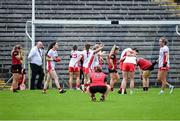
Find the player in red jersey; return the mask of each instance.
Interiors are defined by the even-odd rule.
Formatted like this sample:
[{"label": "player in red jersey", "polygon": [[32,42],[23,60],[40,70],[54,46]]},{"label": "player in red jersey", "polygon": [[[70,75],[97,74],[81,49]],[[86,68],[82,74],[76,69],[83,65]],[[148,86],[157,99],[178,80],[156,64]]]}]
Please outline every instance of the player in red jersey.
[{"label": "player in red jersey", "polygon": [[109,54],[107,58],[108,68],[110,75],[110,81],[111,91],[113,91],[114,85],[119,79],[119,75],[117,71],[117,59],[116,55],[117,55],[119,51],[119,47],[115,45],[112,47],[110,54],[109,52]]},{"label": "player in red jersey", "polygon": [[87,87],[87,92],[91,98],[93,100],[91,101],[96,101],[96,97],[95,95],[96,93],[100,93],[102,94],[100,100],[100,101],[104,101],[110,91],[111,87],[105,82],[107,81],[106,76],[102,71],[101,67],[97,66],[95,70],[95,72],[90,73],[90,81],[91,79],[90,84],[91,85]]},{"label": "player in red jersey", "polygon": [[69,66],[69,88],[72,89],[72,84],[73,78],[76,78],[76,89],[79,90],[80,88],[80,66],[79,62],[78,62],[81,57],[81,54],[79,50],[78,52],[78,48],[76,44],[75,46],[74,44],[73,49],[71,52]]},{"label": "player in red jersey", "polygon": [[137,61],[137,65],[139,68],[141,80],[142,80],[143,88],[144,91],[148,91],[149,85],[149,78],[151,74],[151,71],[154,70],[154,66],[156,65],[157,61],[153,62],[153,63],[150,61],[146,59],[142,58],[138,58]]},{"label": "player in red jersey", "polygon": [[12,90],[13,92],[17,92],[18,84],[20,77],[20,75],[22,71],[22,63],[23,59],[22,52],[22,47],[20,45],[16,45],[13,49],[11,53],[12,59],[12,64],[11,71],[13,75]]}]

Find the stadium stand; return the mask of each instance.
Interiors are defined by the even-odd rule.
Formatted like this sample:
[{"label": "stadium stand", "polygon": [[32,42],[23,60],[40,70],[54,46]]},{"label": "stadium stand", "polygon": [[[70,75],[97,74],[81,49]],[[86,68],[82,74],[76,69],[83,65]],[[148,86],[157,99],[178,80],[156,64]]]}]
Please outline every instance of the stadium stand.
[{"label": "stadium stand", "polygon": [[[77,44],[81,49],[85,42],[89,42],[94,45],[97,42],[103,42],[105,46],[104,50],[108,52],[113,45],[113,44],[117,44],[121,49],[121,50],[127,47],[136,47],[140,49],[140,54],[141,56],[152,60],[157,58],[158,52],[158,40],[161,36],[165,36],[169,39],[169,43],[171,58],[171,64],[172,62],[171,70],[168,77],[173,83],[180,84],[180,60],[180,37],[176,34],[175,30],[175,26],[170,25],[164,26],[150,26],[144,25],[140,26],[134,25],[98,25],[94,26],[90,25],[36,25],[36,41],[40,40],[44,41],[46,48],[50,42],[54,41],[58,41],[60,45],[59,53],[62,58],[63,56],[62,63],[58,67],[58,71],[60,76],[63,80],[67,80],[68,76],[67,73],[67,69],[69,60],[69,56],[67,56],[70,52],[72,45]],[[180,20],[179,12],[180,13],[176,6],[169,5],[171,2],[155,2],[148,0],[78,0],[36,0],[36,19],[43,19],[82,20]],[[30,41],[25,34],[25,24],[27,20],[31,20],[31,0],[0,0],[0,43],[0,66],[3,74],[1,75],[4,80],[6,80],[11,77],[10,70],[11,58],[10,56],[12,47],[16,44],[20,43],[25,47],[26,55],[29,50],[31,46]],[[153,71],[151,79],[154,86],[156,85],[155,80],[157,71]],[[136,82],[140,82],[138,72],[136,75]]]}]

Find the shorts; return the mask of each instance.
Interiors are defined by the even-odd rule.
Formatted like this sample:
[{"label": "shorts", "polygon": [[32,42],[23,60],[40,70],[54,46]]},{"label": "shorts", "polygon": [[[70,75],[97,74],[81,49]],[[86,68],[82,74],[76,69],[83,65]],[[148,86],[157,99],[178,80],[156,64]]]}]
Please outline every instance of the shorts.
[{"label": "shorts", "polygon": [[117,70],[115,69],[108,69],[109,71],[109,73],[117,73]]},{"label": "shorts", "polygon": [[169,71],[170,68],[168,67],[160,67],[159,70],[162,71],[160,70],[165,71]]},{"label": "shorts", "polygon": [[78,67],[69,67],[69,72],[79,72],[80,70],[80,68]]},{"label": "shorts", "polygon": [[135,70],[135,65],[131,63],[123,63],[123,66],[122,71],[134,72]]},{"label": "shorts", "polygon": [[145,78],[149,78],[151,74],[151,71],[149,70],[144,70],[143,73],[143,77]]},{"label": "shorts", "polygon": [[11,68],[11,72],[14,73],[21,73],[22,71],[22,65],[20,64],[16,64],[18,65],[12,65]]},{"label": "shorts", "polygon": [[84,74],[88,74],[90,71],[90,69],[88,68],[83,67],[83,70]]},{"label": "shorts", "polygon": [[95,94],[96,93],[100,93],[104,94],[107,90],[107,86],[90,86],[89,91],[91,92],[89,93]]}]

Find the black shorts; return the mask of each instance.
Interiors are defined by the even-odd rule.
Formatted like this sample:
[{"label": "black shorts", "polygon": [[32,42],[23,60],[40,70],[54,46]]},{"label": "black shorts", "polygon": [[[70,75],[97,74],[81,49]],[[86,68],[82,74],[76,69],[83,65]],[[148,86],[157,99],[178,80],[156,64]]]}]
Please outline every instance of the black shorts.
[{"label": "black shorts", "polygon": [[154,65],[149,66],[147,69],[144,70],[150,70],[150,71],[154,70]]},{"label": "black shorts", "polygon": [[109,73],[117,73],[117,70],[113,69],[108,69],[109,71]]},{"label": "black shorts", "polygon": [[107,90],[107,86],[90,86],[89,91],[91,92],[89,93],[95,94],[96,93],[100,93],[104,94]]},{"label": "black shorts", "polygon": [[20,64],[16,64],[18,65],[12,65],[11,68],[11,72],[14,73],[21,73],[22,69],[22,65]]}]

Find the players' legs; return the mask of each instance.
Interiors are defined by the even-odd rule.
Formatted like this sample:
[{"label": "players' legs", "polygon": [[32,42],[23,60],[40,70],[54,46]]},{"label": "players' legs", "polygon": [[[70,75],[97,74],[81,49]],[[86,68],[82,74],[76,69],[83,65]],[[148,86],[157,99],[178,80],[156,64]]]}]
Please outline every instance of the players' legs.
[{"label": "players' legs", "polygon": [[50,71],[50,76],[55,82],[56,87],[59,89],[61,89],[60,85],[58,79],[59,81],[59,79],[55,70],[54,69]]},{"label": "players' legs", "polygon": [[121,72],[123,73],[123,80],[121,84],[122,92],[120,93],[124,94],[126,87],[126,85],[128,81],[128,72],[126,71]]},{"label": "players' legs", "polygon": [[134,70],[133,72],[129,72],[130,78],[130,93],[132,94],[133,93],[134,85]]},{"label": "players' legs", "polygon": [[80,87],[80,71],[76,71],[78,72],[75,72],[76,84],[76,89],[79,89]]},{"label": "players' legs", "polygon": [[69,72],[69,88],[72,89],[73,77],[73,72]]},{"label": "players' legs", "polygon": [[13,73],[13,78],[12,87],[12,91],[15,92],[16,92],[16,91],[18,87],[18,82],[20,75],[19,73]]},{"label": "players' legs", "polygon": [[[88,86],[86,89],[87,94],[90,96],[92,101],[96,101],[95,93],[93,93],[92,87]],[[91,89],[90,90],[90,88],[91,88]]]},{"label": "players' legs", "polygon": [[111,86],[110,85],[106,85],[107,87],[107,89],[105,93],[103,94],[105,98],[106,98],[108,94],[111,90]]},{"label": "players' legs", "polygon": [[144,91],[148,91],[149,85],[149,78],[151,74],[151,73],[148,69],[147,71],[143,71],[143,76],[142,74],[143,82],[143,89]]},{"label": "players' legs", "polygon": [[114,85],[119,79],[119,74],[116,72],[112,72],[114,73],[110,73],[110,81],[111,91],[113,91]]},{"label": "players' legs", "polygon": [[50,80],[50,75],[51,74],[47,73],[47,77],[45,83],[44,82],[44,87],[43,92],[45,93],[48,87]]}]

